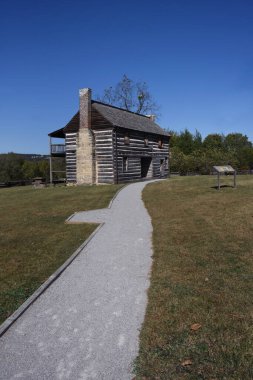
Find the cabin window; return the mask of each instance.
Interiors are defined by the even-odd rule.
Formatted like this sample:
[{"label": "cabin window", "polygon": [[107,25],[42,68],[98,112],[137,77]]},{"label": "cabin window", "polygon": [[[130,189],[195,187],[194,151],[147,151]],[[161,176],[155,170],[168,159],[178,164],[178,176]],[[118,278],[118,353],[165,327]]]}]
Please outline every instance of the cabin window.
[{"label": "cabin window", "polygon": [[168,170],[169,168],[168,161],[168,157],[165,157],[165,169]]},{"label": "cabin window", "polygon": [[129,145],[130,141],[129,136],[127,133],[124,137],[124,143],[125,145]]},{"label": "cabin window", "polygon": [[161,138],[158,142],[158,146],[160,149],[163,148],[163,141]]},{"label": "cabin window", "polygon": [[144,141],[144,145],[146,148],[149,144],[148,138],[145,138]]},{"label": "cabin window", "polygon": [[123,171],[124,173],[128,171],[128,157],[123,157]]}]

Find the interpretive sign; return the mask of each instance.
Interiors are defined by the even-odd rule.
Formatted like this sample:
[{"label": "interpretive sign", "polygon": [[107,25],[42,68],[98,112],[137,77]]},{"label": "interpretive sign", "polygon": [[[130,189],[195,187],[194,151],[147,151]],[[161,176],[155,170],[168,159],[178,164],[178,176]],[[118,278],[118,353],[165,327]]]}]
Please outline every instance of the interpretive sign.
[{"label": "interpretive sign", "polygon": [[234,181],[233,186],[235,189],[236,185],[236,170],[230,165],[226,165],[222,166],[213,166],[213,169],[217,172],[218,178],[218,188],[220,191],[220,175],[228,175],[233,174]]}]

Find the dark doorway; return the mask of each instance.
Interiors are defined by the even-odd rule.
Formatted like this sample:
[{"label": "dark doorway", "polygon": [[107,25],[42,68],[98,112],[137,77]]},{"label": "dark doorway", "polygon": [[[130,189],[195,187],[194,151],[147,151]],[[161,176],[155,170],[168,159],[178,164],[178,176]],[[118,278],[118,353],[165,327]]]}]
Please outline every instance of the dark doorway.
[{"label": "dark doorway", "polygon": [[148,176],[148,174],[150,167],[152,159],[151,157],[142,157],[141,160],[141,178],[144,178]]}]

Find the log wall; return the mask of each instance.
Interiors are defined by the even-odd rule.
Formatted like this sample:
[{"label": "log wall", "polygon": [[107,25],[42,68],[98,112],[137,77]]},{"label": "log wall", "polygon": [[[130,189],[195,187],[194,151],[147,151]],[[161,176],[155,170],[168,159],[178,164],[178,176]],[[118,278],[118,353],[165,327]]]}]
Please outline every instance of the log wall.
[{"label": "log wall", "polygon": [[114,168],[113,161],[114,163],[113,140],[113,129],[109,127],[107,129],[103,129],[99,130],[100,129],[93,130],[95,137],[96,164],[96,177],[97,175],[96,182],[99,183],[115,183],[114,176]]},{"label": "log wall", "polygon": [[[114,134],[114,146],[115,156],[114,163],[115,181],[119,183],[143,179],[146,178],[159,178],[168,176],[168,165],[169,145],[168,137],[163,137],[163,146],[159,148],[159,141],[162,138],[153,134],[149,134],[142,132],[130,130],[128,131],[118,128]],[[126,145],[126,135],[129,139],[129,143]],[[127,159],[127,169],[123,162]],[[148,140],[148,144],[145,144],[145,139]]]},{"label": "log wall", "polygon": [[66,160],[66,178],[68,183],[75,183],[76,181],[76,145],[77,133],[67,133],[65,136],[65,140]]}]

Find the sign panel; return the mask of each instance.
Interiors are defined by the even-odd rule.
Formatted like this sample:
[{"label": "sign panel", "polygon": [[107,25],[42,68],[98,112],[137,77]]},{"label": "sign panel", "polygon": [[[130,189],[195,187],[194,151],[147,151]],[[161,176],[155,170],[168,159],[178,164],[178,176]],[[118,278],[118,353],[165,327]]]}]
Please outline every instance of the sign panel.
[{"label": "sign panel", "polygon": [[222,166],[213,166],[213,169],[217,172],[222,174],[231,173],[235,173],[235,171],[232,167],[231,165],[226,165]]}]

